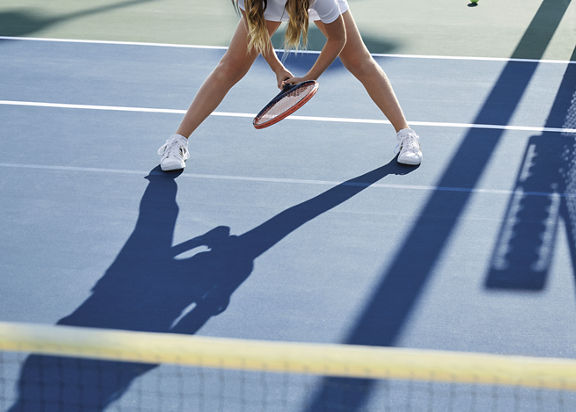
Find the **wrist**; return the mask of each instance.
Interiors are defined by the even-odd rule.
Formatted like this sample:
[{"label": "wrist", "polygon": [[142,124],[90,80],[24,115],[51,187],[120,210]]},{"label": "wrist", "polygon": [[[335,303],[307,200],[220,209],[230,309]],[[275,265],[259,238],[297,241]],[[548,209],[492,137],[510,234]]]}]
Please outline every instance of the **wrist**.
[{"label": "wrist", "polygon": [[274,63],[270,64],[270,67],[275,74],[278,75],[287,72],[287,70],[285,66],[279,61],[276,63]]},{"label": "wrist", "polygon": [[303,77],[307,80],[318,80],[319,76],[320,78],[321,73],[317,73],[316,71],[311,70],[310,72],[306,73]]}]

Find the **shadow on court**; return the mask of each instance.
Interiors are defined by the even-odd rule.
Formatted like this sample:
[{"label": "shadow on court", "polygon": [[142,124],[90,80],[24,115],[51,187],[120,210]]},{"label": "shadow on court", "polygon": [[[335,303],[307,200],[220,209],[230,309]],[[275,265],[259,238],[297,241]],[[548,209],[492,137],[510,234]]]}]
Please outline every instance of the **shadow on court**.
[{"label": "shadow on court", "polygon": [[[434,191],[415,220],[396,256],[390,263],[379,284],[375,285],[373,293],[367,300],[366,306],[344,340],[345,344],[376,346],[393,346],[397,344],[410,320],[411,315],[432,276],[433,272],[471,197],[471,192]],[[437,183],[437,187],[475,188],[503,134],[503,130],[470,129]],[[472,123],[508,125],[538,66],[537,62],[508,61],[476,117]],[[541,59],[571,1],[544,0],[511,57]],[[331,402],[339,405],[341,409],[350,412],[364,410],[375,385],[375,381],[338,378],[325,378],[305,410],[311,412],[324,411],[323,406]],[[343,387],[350,387],[350,391],[343,393]],[[550,124],[558,128],[562,124]]]},{"label": "shadow on court", "polygon": [[[314,63],[317,55],[308,55],[294,51],[280,52],[279,56],[289,69],[297,76],[308,71]],[[371,53],[378,53],[382,54],[393,53],[399,48],[400,44],[369,35],[363,34],[362,38]],[[313,25],[311,25],[308,36],[308,43],[305,50],[316,51],[321,50],[325,42],[325,35]],[[275,48],[279,50],[284,50],[284,43],[285,27],[283,25],[274,35],[272,39]],[[323,76],[328,75],[335,70],[345,69],[339,58],[327,69]]]},{"label": "shadow on court", "polygon": [[[289,208],[242,235],[231,235],[230,228],[222,226],[216,227],[204,234],[172,247],[175,225],[179,210],[176,200],[177,189],[176,174],[161,173],[156,167],[147,177],[149,183],[141,200],[139,215],[135,228],[113,263],[92,290],[92,295],[72,313],[59,321],[59,325],[143,331],[195,334],[210,318],[226,310],[232,295],[251,274],[255,259],[299,227],[351,198],[388,175],[406,174],[415,169],[401,166],[394,159],[388,164],[340,184],[309,200]],[[18,399],[9,412],[38,410],[49,411],[103,410],[124,394],[134,379],[157,366],[153,364],[141,364],[75,359],[59,357],[30,355],[23,365],[18,383]],[[192,257],[178,259],[184,252],[197,251]]]},{"label": "shadow on court", "polygon": [[[486,282],[487,289],[503,289],[537,291],[545,289],[548,274],[557,240],[557,234],[560,223],[564,223],[568,237],[568,246],[572,259],[573,271],[576,275],[576,133],[544,133],[530,138],[517,179],[497,241]],[[556,97],[546,123],[548,127],[576,128],[576,64],[568,65]],[[571,57],[576,59],[576,47]]]},{"label": "shadow on court", "polygon": [[87,16],[106,12],[118,9],[153,1],[155,0],[130,0],[114,4],[88,9],[52,17],[48,17],[26,10],[16,11],[0,12],[0,36],[4,36],[15,37],[24,36],[38,32],[51,26],[75,19]]},{"label": "shadow on court", "polygon": [[[389,41],[380,37],[371,36],[371,35],[362,33],[362,38],[371,53],[380,53],[385,54],[394,52],[399,48],[400,44],[396,42]],[[319,29],[314,24],[310,24],[309,28],[308,37],[307,50],[311,50],[320,51],[325,43],[325,37]],[[282,25],[272,37],[273,44],[276,49],[283,49],[284,45],[283,41],[286,31],[285,25]]]}]

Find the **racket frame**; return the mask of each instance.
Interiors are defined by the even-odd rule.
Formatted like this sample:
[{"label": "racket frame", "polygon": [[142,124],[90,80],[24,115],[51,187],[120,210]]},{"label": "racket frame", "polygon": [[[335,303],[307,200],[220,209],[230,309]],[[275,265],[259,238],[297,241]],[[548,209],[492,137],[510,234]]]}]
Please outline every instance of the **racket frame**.
[{"label": "racket frame", "polygon": [[[282,91],[269,102],[253,119],[253,126],[257,129],[262,129],[277,123],[292,114],[299,109],[306,103],[316,94],[319,85],[317,81],[313,80],[310,80],[292,85],[285,86]],[[308,86],[311,84],[315,85],[314,86],[311,91],[296,104],[284,112],[263,123],[258,123],[259,119],[274,105],[288,94],[300,88]]]}]

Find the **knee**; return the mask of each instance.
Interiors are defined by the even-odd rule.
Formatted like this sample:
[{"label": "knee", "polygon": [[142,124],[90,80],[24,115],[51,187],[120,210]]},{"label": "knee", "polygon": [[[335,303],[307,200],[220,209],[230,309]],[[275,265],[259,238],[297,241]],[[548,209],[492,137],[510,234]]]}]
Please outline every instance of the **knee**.
[{"label": "knee", "polygon": [[248,71],[251,65],[250,63],[240,59],[228,58],[225,56],[219,63],[215,69],[214,73],[221,82],[229,82],[233,85],[243,78]]},{"label": "knee", "polygon": [[344,60],[343,63],[346,68],[357,78],[362,81],[375,75],[381,75],[385,73],[383,71],[374,59],[369,55],[364,55],[354,56]]}]

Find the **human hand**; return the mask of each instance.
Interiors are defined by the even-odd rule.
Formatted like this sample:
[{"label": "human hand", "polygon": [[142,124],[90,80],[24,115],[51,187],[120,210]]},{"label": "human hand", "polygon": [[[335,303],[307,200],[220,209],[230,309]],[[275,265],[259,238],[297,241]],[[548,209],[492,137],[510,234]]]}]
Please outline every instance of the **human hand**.
[{"label": "human hand", "polygon": [[283,88],[287,86],[295,85],[302,82],[310,80],[314,80],[314,79],[307,77],[292,77],[285,79],[282,83],[280,87]]},{"label": "human hand", "polygon": [[294,77],[292,73],[286,69],[284,68],[283,68],[276,72],[277,83],[277,87],[281,90],[284,86],[284,82],[288,79],[290,79]]}]

